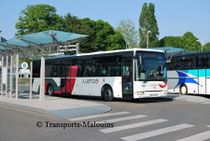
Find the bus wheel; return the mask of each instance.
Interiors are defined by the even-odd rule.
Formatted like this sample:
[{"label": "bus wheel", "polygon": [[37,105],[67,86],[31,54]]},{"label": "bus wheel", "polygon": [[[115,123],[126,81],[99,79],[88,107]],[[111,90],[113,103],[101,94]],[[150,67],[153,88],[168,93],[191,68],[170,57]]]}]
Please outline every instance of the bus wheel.
[{"label": "bus wheel", "polygon": [[50,83],[47,87],[47,94],[52,96],[54,93],[54,89],[52,85]]},{"label": "bus wheel", "polygon": [[180,93],[180,94],[184,95],[188,94],[188,90],[186,85],[184,84],[182,84],[179,89]]},{"label": "bus wheel", "polygon": [[104,88],[103,95],[103,99],[106,101],[112,101],[113,99],[113,93],[111,87],[107,86]]}]

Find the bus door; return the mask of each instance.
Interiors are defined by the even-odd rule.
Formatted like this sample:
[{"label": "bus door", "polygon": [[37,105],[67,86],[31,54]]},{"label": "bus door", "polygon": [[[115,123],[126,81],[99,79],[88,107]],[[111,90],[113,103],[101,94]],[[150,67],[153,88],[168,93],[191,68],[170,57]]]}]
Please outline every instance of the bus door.
[{"label": "bus door", "polygon": [[206,67],[208,62],[206,54],[203,54],[198,56],[198,62],[199,60],[198,65],[199,69],[198,70],[198,77],[199,87],[198,85],[199,89],[199,94],[206,94]]},{"label": "bus door", "polygon": [[198,79],[199,84],[198,88],[199,86],[199,94],[205,94],[206,93],[205,89],[206,91],[206,76],[205,78],[206,74],[206,70],[204,69],[199,69],[198,72],[199,76],[198,77],[199,81]]},{"label": "bus door", "polygon": [[75,85],[76,79],[77,74],[78,66],[76,66],[72,65],[72,64],[71,60],[68,60],[63,67],[65,68],[65,76],[61,78],[64,78],[62,79],[61,80],[61,86],[63,86],[62,91],[62,93],[71,94],[73,94],[73,90]]},{"label": "bus door", "polygon": [[133,66],[133,61],[130,57],[129,59],[123,59],[122,62],[122,86],[123,98],[133,98],[133,68],[132,70]]},{"label": "bus door", "polygon": [[67,86],[68,88],[67,83],[67,78],[69,70],[68,69],[67,60],[62,60],[61,63],[60,67],[61,81],[61,92],[62,94],[66,94],[67,92]]}]

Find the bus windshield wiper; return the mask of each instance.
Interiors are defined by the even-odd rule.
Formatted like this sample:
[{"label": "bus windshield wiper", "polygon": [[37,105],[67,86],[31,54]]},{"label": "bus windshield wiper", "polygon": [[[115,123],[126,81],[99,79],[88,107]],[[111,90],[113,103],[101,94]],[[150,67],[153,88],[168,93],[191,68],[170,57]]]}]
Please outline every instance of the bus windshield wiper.
[{"label": "bus windshield wiper", "polygon": [[146,79],[142,82],[145,83],[148,81],[150,81]]}]

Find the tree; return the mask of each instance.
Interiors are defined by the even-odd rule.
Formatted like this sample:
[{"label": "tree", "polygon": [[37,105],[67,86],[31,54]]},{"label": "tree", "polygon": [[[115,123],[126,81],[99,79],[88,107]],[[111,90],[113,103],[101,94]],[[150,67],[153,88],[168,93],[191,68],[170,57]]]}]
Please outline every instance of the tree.
[{"label": "tree", "polygon": [[128,20],[124,20],[120,21],[120,23],[118,27],[115,29],[120,33],[121,33],[125,40],[129,48],[134,48],[138,46],[138,34],[137,36],[138,31],[136,31],[134,24],[129,18]]},{"label": "tree", "polygon": [[184,40],[182,36],[167,36],[163,38],[159,41],[159,46],[162,47],[173,47],[180,48],[184,48],[184,43],[183,45],[184,41]]},{"label": "tree", "polygon": [[115,31],[113,27],[107,22],[105,22],[102,20],[95,21],[88,18],[80,19],[74,16],[73,16],[69,13],[65,16],[64,17],[64,21],[65,25],[64,27],[64,31],[69,32],[75,32],[77,33],[89,35],[89,37],[82,40],[80,43],[81,49],[80,47],[81,52],[92,52],[100,50],[108,50],[121,49],[125,48],[125,41],[120,33]]},{"label": "tree", "polygon": [[163,38],[159,41],[159,45],[163,47],[172,47],[183,48],[189,51],[200,51],[201,47],[201,46],[200,42],[199,42],[197,37],[194,36],[192,32],[187,32],[182,36],[167,36]]},{"label": "tree", "polygon": [[95,21],[88,18],[81,19],[68,13],[63,17],[60,16],[56,14],[56,10],[55,7],[48,5],[44,4],[41,4],[37,5],[27,6],[27,8],[21,11],[21,16],[20,14],[19,20],[16,24],[16,29],[18,30],[17,34],[20,35],[38,32],[51,29],[52,30],[60,30],[68,32],[77,33],[82,34],[89,35],[89,37],[84,39],[79,42],[80,44],[80,48],[81,52],[92,52],[100,50],[106,50],[121,49],[125,48],[126,44],[125,41],[120,33],[114,30],[114,29],[109,23],[102,20]]},{"label": "tree", "polygon": [[36,5],[33,5],[29,6],[28,5],[26,9],[22,10],[18,20],[19,20],[16,24],[15,26],[17,30],[18,30],[16,34],[19,35],[27,34],[31,33],[40,32],[46,30],[61,30],[63,25],[62,19],[63,18],[56,14],[56,8],[52,6],[45,4],[40,4]]},{"label": "tree", "polygon": [[[146,48],[147,42],[147,35],[149,35],[148,38],[149,43],[149,47],[157,47],[159,42],[158,41],[158,36],[159,34],[157,22],[155,14],[155,8],[154,4],[150,3],[149,2],[149,6],[147,6],[147,3],[143,3],[145,4],[143,5],[139,20],[139,26],[140,42],[139,46],[142,48]],[[149,32],[150,30],[150,34]]]},{"label": "tree", "polygon": [[210,48],[210,42],[207,43],[203,46],[205,51],[207,51],[208,50],[209,52]]},{"label": "tree", "polygon": [[201,43],[199,42],[197,37],[194,36],[192,32],[186,32],[183,36],[184,40],[185,38],[184,42],[185,40],[184,45],[185,49],[189,50],[190,51],[200,51],[201,47]]}]

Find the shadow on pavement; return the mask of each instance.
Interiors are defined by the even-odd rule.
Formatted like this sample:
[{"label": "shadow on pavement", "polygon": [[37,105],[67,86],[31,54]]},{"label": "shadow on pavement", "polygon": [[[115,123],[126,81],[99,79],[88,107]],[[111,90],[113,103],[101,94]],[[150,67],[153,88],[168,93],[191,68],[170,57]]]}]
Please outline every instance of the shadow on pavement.
[{"label": "shadow on pavement", "polygon": [[[121,102],[136,103],[150,103],[165,102],[169,102],[173,101],[173,98],[167,97],[161,97],[159,98],[149,98],[135,99],[129,100],[131,99],[124,99],[116,98],[112,101],[110,102]],[[86,100],[98,102],[107,102],[105,101],[100,97],[94,96],[69,96],[65,95],[61,96],[62,95],[56,95],[56,97],[62,97],[81,100]]]}]

